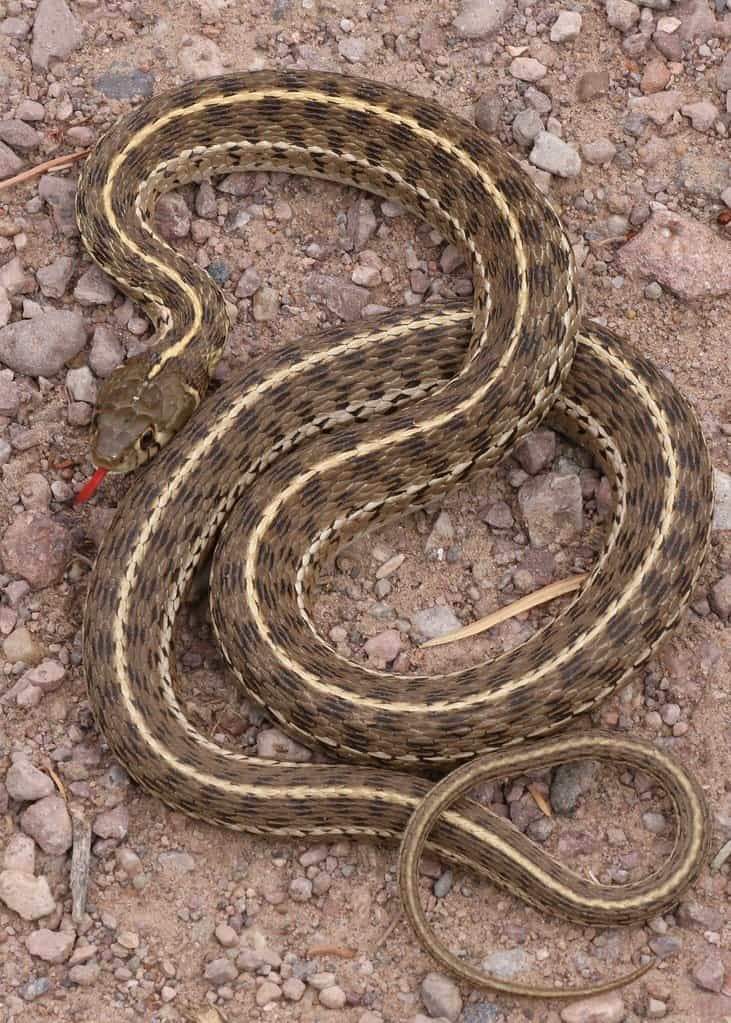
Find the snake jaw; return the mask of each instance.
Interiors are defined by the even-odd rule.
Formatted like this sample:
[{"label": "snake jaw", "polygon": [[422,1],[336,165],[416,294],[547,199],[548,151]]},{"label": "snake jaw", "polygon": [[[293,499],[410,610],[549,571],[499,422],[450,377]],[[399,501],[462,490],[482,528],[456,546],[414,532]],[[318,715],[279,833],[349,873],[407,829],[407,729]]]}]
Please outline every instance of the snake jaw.
[{"label": "snake jaw", "polygon": [[166,367],[153,378],[150,377],[151,358],[146,355],[130,361],[116,370],[102,386],[90,434],[91,455],[95,465],[116,474],[129,472],[149,462],[170,439],[177,433],[197,407],[198,394],[174,366]]}]

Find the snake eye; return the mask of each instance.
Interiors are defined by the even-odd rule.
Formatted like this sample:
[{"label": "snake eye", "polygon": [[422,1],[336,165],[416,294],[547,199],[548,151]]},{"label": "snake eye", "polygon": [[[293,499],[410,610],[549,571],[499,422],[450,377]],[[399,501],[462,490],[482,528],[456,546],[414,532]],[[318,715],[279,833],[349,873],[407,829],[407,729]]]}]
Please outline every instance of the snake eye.
[{"label": "snake eye", "polygon": [[149,427],[142,435],[140,439],[140,446],[142,450],[147,450],[155,444],[155,435],[153,429]]}]

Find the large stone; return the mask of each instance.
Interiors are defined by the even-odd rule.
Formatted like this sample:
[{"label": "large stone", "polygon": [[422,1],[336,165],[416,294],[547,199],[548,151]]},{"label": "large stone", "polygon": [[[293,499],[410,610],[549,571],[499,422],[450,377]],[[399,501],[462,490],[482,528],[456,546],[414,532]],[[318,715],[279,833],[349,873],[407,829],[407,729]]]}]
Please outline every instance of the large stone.
[{"label": "large stone", "polygon": [[626,1012],[622,997],[616,992],[609,993],[579,1000],[564,1008],[561,1012],[561,1020],[565,1023],[622,1023],[625,1018]]},{"label": "large stone", "polygon": [[26,947],[31,955],[51,964],[60,964],[69,958],[75,942],[75,935],[73,931],[53,931],[46,928],[42,928],[29,934],[26,940]]},{"label": "large stone", "polygon": [[21,801],[34,801],[50,795],[54,792],[54,784],[50,778],[24,758],[19,758],[12,763],[7,773],[5,782],[8,793],[12,798]]},{"label": "large stone", "polygon": [[21,826],[24,832],[34,838],[43,851],[54,856],[63,855],[72,845],[72,828],[71,819],[65,802],[60,796],[48,796],[29,806],[21,816]]},{"label": "large stone", "polygon": [[451,1021],[458,1021],[462,1008],[462,999],[457,985],[451,978],[436,972],[431,972],[425,976],[421,984],[421,996],[427,1010],[432,1017],[443,1017]]},{"label": "large stone", "polygon": [[547,131],[540,131],[536,136],[529,158],[530,162],[541,169],[557,176],[565,178],[572,178],[578,176],[581,171],[581,158],[575,150],[560,138]]},{"label": "large stone", "polygon": [[40,0],[35,15],[31,48],[31,59],[35,68],[46,70],[53,58],[63,60],[81,45],[83,34],[81,24],[73,14],[64,0]]},{"label": "large stone", "polygon": [[24,161],[8,146],[4,143],[0,141],[0,180],[11,176],[19,172],[24,167]]},{"label": "large stone", "polygon": [[62,579],[71,551],[71,538],[68,530],[47,515],[32,511],[26,511],[17,516],[6,530],[0,543],[0,555],[5,571],[25,578],[33,589],[42,589]]},{"label": "large stone", "polygon": [[46,916],[55,910],[56,905],[45,877],[36,878],[24,872],[13,870],[2,870],[0,874],[0,899],[7,907],[27,921],[32,921]]},{"label": "large stone", "polygon": [[25,375],[51,377],[60,372],[66,361],[72,358],[85,346],[86,334],[83,319],[78,313],[66,310],[44,310],[31,319],[15,321],[0,329],[0,360],[16,372]]},{"label": "large stone", "polygon": [[513,10],[513,0],[462,0],[459,11],[453,23],[458,35],[464,38],[481,39],[493,34],[498,31],[511,15]]},{"label": "large stone", "polygon": [[564,543],[570,541],[581,531],[583,524],[581,485],[578,475],[550,473],[525,482],[519,492],[519,503],[528,531],[531,543],[537,547],[543,547],[553,542]]},{"label": "large stone", "polygon": [[731,291],[731,243],[701,222],[667,211],[656,211],[638,235],[620,249],[617,258],[618,265],[624,273],[654,280],[681,298],[689,301],[711,297],[717,298]]}]

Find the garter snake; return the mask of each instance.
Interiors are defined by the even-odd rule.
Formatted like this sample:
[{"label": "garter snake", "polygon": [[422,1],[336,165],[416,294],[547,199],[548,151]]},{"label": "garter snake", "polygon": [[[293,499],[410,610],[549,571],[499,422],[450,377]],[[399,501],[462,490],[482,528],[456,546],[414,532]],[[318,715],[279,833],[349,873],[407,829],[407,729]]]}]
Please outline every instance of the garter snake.
[{"label": "garter snake", "polygon": [[[510,993],[565,997],[578,989],[535,988],[482,975],[435,944],[419,915],[414,861],[437,812],[430,846],[443,858],[482,873],[544,911],[597,926],[640,921],[669,907],[698,875],[708,843],[707,811],[701,788],[671,756],[647,743],[598,732],[553,736],[628,680],[677,621],[697,579],[708,541],[712,500],[709,458],[695,415],[665,376],[611,333],[580,318],[572,250],[557,215],[526,174],[493,140],[433,103],[368,80],[292,71],[237,74],[182,85],[139,106],[102,137],[82,170],[77,196],[77,218],[87,251],[129,296],[140,301],[156,326],[155,344],[117,369],[101,387],[91,433],[92,458],[101,468],[123,473],[156,457],[129,489],[97,556],[84,611],[84,660],[93,711],[113,753],[144,788],[175,808],[207,821],[258,834],[403,836],[410,818],[399,886],[425,947],[458,976]],[[562,613],[516,650],[469,669],[433,676],[382,673],[341,655],[317,634],[307,610],[312,580],[324,556],[362,530],[437,497],[478,469],[488,468],[550,411],[551,423],[592,451],[615,487],[616,506],[603,553],[583,587]],[[154,202],[168,189],[215,174],[254,169],[308,175],[350,184],[399,202],[469,253],[475,283],[473,304],[428,304],[284,346],[202,400],[229,330],[223,295],[210,276],[165,243],[154,226]],[[454,800],[472,780],[588,757],[626,763],[656,777],[669,792],[679,821],[670,858],[646,879],[623,886],[593,884],[551,858],[508,823],[465,798],[439,816],[434,800]],[[210,588],[212,621],[227,663],[249,694],[286,732],[339,761],[304,765],[267,761],[222,748],[191,725],[178,702],[172,643],[176,617],[190,579],[216,540]],[[426,776],[463,764],[432,795]],[[614,979],[583,990],[605,990],[622,982]]]}]

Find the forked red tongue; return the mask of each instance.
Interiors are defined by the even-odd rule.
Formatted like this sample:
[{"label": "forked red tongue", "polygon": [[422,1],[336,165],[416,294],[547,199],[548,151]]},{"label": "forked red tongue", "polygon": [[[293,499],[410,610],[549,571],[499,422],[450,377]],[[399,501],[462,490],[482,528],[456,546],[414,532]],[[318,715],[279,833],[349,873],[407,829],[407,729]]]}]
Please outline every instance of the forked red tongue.
[{"label": "forked red tongue", "polygon": [[75,496],[73,500],[74,506],[78,506],[91,498],[95,493],[105,477],[109,470],[105,468],[98,468],[89,480]]}]

